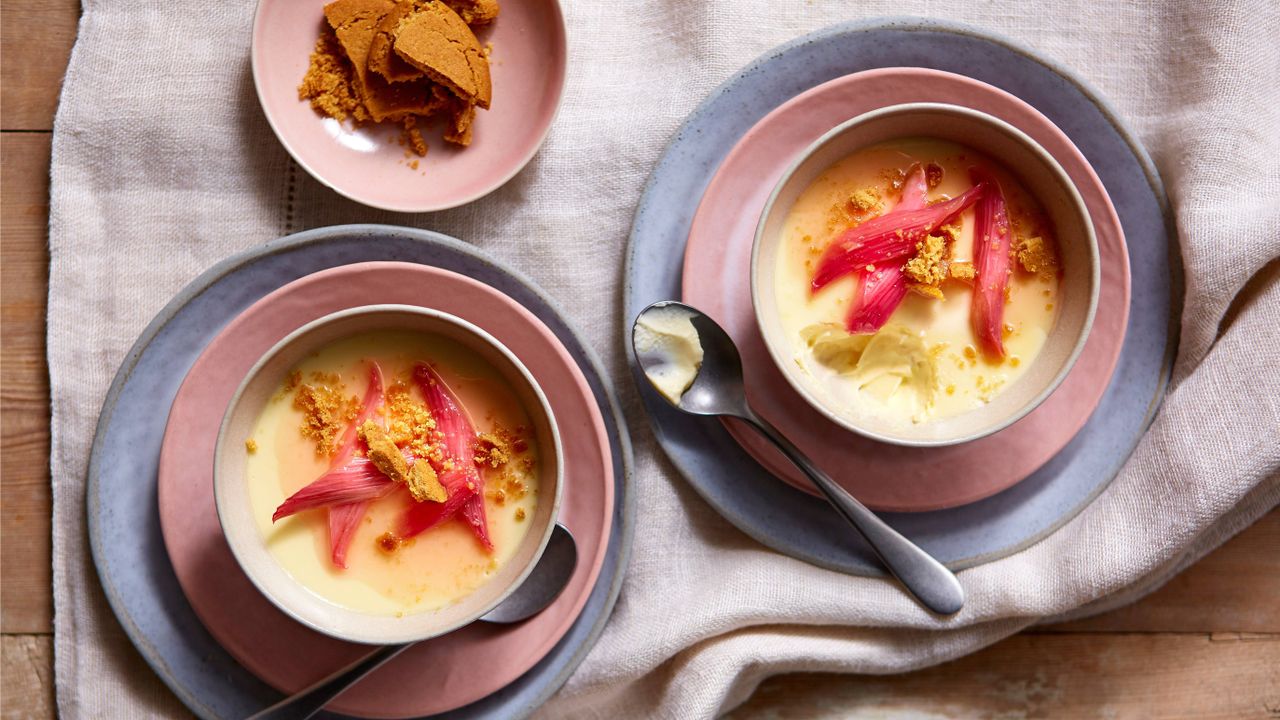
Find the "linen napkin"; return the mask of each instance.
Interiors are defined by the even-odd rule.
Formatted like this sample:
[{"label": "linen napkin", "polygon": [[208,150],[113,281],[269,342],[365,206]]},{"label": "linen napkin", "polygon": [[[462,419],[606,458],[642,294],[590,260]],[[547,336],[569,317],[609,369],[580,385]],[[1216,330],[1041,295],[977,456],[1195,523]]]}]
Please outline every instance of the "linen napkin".
[{"label": "linen napkin", "polygon": [[[258,107],[248,64],[252,1],[173,0],[160,6],[116,0],[85,0],[79,37],[68,69],[53,139],[48,360],[51,372],[57,706],[67,719],[185,714],[128,644],[103,598],[87,549],[83,504],[86,464],[96,418],[112,376],[135,337],[173,294],[208,266],[229,255],[299,229],[346,222],[383,222],[432,228],[467,240],[527,273],[556,299],[603,358],[626,404],[637,451],[635,482],[639,506],[634,551],[623,592],[599,644],[542,715],[549,717],[703,717],[743,702],[763,677],[789,671],[897,672],[947,660],[983,647],[1038,621],[1085,615],[1132,601],[1154,588],[1280,502],[1280,280],[1274,260],[1280,253],[1280,112],[1273,85],[1280,70],[1280,11],[1267,0],[1216,3],[944,2],[900,0],[773,2],[739,0],[565,1],[571,56],[563,107],[541,153],[499,191],[466,207],[431,215],[394,215],[346,202],[296,168],[273,136]],[[1146,145],[1168,186],[1187,274],[1181,346],[1169,395],[1152,428],[1116,481],[1079,516],[1030,549],[959,574],[970,599],[965,611],[947,621],[931,617],[888,582],[829,572],[765,549],[730,526],[693,493],[656,448],[626,370],[619,325],[622,258],[631,217],[647,173],[681,121],[710,90],[769,47],[838,21],[905,13],[959,20],[1009,36],[1074,69],[1115,105]]]}]

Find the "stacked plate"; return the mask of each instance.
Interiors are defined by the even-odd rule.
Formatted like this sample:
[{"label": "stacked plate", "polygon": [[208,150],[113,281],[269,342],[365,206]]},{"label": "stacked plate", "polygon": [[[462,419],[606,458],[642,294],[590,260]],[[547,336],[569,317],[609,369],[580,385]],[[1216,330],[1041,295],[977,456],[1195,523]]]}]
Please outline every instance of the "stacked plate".
[{"label": "stacked plate", "polygon": [[[628,320],[653,301],[678,298],[706,312],[732,335],[742,354],[751,404],[840,484],[935,556],[957,570],[1006,555],[1033,543],[1072,517],[1111,481],[1140,438],[1163,394],[1176,341],[1180,270],[1165,215],[1166,199],[1150,160],[1102,101],[1071,74],[1011,42],[956,25],[915,20],[846,24],[812,34],[768,53],[717,89],[687,120],[651,177],[633,223],[624,314]],[[1102,274],[1097,316],[1083,353],[1060,388],[1035,411],[1000,432],[974,442],[942,448],[908,448],[877,443],[838,426],[804,401],[784,379],[767,353],[752,311],[750,260],[756,225],[769,194],[797,156],[832,127],[874,109],[915,102],[940,102],[976,109],[1013,124],[1051,153],[1083,195],[1098,238]],[[745,426],[681,415],[660,399],[636,373],[658,440],[691,484],[730,521],[767,546],[817,564],[856,574],[879,574],[875,558],[786,461]]]},{"label": "stacked plate", "polygon": [[320,634],[287,617],[255,589],[233,558],[220,529],[213,498],[213,448],[223,414],[238,385],[255,362],[280,339],[306,323],[345,308],[389,303],[427,307],[456,315],[483,328],[520,357],[546,393],[564,434],[565,485],[559,519],[577,539],[579,566],[562,596],[535,618],[513,626],[473,625],[416,646],[334,701],[332,710],[369,717],[515,717],[533,711],[565,681],[597,638],[618,594],[630,542],[634,504],[629,485],[630,447],[616,402],[594,356],[547,298],[520,275],[489,260],[464,243],[430,232],[378,226],[347,226],[308,231],[227,260],[198,278],[164,309],[138,340],[117,376],[103,410],[91,459],[87,502],[93,553],[106,594],[128,634],[156,671],[191,709],[203,717],[242,717],[364,655],[369,649]]}]

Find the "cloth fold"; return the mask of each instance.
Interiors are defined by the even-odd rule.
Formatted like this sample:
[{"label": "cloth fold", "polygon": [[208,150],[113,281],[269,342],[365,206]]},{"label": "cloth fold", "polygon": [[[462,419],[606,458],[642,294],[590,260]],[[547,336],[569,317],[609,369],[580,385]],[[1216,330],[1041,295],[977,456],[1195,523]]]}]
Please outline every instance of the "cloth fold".
[{"label": "cloth fold", "polygon": [[[571,57],[563,107],[542,151],[502,189],[468,206],[432,215],[394,215],[338,198],[295,166],[271,133],[258,106],[247,61],[254,2],[174,0],[158,11],[121,0],[86,0],[52,140],[48,357],[51,374],[56,684],[63,717],[183,716],[182,708],[141,663],[106,605],[89,557],[84,520],[84,482],[96,416],[114,373],[138,333],[175,292],[215,261],[295,230],[346,222],[383,222],[430,228],[464,238],[527,273],[558,300],[603,358],[625,402],[636,445],[639,513],[633,559],[614,616],[591,655],[542,714],[546,717],[703,717],[738,705],[768,675],[792,671],[897,672],[941,662],[983,647],[1034,623],[1100,612],[1140,598],[1280,502],[1280,172],[1280,109],[1269,93],[1280,65],[1280,9],[1262,0],[1219,3],[1081,4],[1077,2],[945,4],[924,0],[783,3],[722,0],[615,3],[565,0]],[[960,573],[970,601],[957,617],[938,621],[884,580],[847,577],[771,552],[742,535],[701,501],[662,456],[649,432],[625,366],[617,308],[627,230],[645,179],[673,131],[707,92],[768,48],[834,22],[901,13],[942,16],[1005,34],[1072,68],[1108,98],[1146,144],[1168,187],[1186,272],[1181,348],[1165,406],[1119,477],[1085,511],[1044,540],[1016,554]]]}]

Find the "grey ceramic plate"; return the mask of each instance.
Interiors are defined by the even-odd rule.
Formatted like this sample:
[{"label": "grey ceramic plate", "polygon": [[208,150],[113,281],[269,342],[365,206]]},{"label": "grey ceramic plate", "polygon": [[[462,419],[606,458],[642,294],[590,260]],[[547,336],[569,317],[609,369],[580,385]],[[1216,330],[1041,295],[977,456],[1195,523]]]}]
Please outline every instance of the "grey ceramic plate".
[{"label": "grey ceramic plate", "polygon": [[[1034,543],[1076,515],[1114,478],[1149,424],[1163,396],[1177,342],[1176,318],[1181,309],[1181,270],[1163,186],[1147,154],[1099,96],[1073,74],[1009,40],[957,24],[915,19],[885,19],[832,26],[767,52],[714,91],[686,120],[650,177],[633,224],[626,274],[625,329],[640,310],[654,301],[679,298],[685,241],[703,192],[719,164],[746,131],[771,110],[801,92],[838,77],[873,68],[905,66],[926,67],[966,75],[1008,91],[1036,107],[1065,132],[1086,156],[1107,188],[1124,228],[1131,264],[1132,299],[1126,339],[1112,381],[1090,421],[1059,455],[1018,485],[984,500],[948,510],[884,514],[885,520],[953,568],[960,569],[1003,557]],[[689,417],[672,409],[652,391],[632,361],[634,373],[658,439],[672,461],[703,498],[740,529],[767,546],[818,565],[854,574],[881,574],[871,552],[824,502],[793,488],[763,469],[735,442],[718,420]]]},{"label": "grey ceramic plate", "polygon": [[192,711],[204,718],[240,718],[277,700],[280,695],[241,667],[211,637],[190,608],[173,574],[160,532],[156,496],[157,461],[168,409],[187,371],[208,342],[225,324],[262,296],[295,279],[323,269],[372,260],[393,260],[422,263],[458,272],[499,289],[524,305],[550,328],[578,362],[595,395],[611,440],[615,481],[613,528],[599,579],[576,623],[543,660],[512,684],[477,702],[435,718],[523,717],[547,700],[573,672],[599,636],[617,598],[630,550],[635,500],[630,485],[631,445],[618,404],[593,352],[574,332],[552,301],[521,275],[486,258],[473,247],[438,233],[386,226],[356,225],[317,229],[295,234],[223,261],[193,281],[157,315],[126,356],[104,402],[90,458],[86,504],[93,557],[108,600],[129,637],[159,676]]}]

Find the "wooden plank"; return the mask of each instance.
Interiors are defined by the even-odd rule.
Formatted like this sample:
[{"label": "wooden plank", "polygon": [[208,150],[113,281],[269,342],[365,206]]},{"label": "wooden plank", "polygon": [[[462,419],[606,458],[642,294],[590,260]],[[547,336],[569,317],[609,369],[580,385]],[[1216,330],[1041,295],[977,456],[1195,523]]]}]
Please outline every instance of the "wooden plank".
[{"label": "wooden plank", "polygon": [[52,635],[5,635],[0,640],[0,655],[4,672],[0,676],[0,716],[7,720],[39,718],[50,718],[54,717],[53,665],[53,650]]},{"label": "wooden plank", "polygon": [[47,234],[48,200],[48,169],[51,135],[44,133],[0,134],[0,155],[4,156],[0,178],[0,322],[4,326],[0,342],[0,502],[5,520],[0,525],[0,563],[3,567],[3,581],[0,585],[0,629],[4,632],[51,632],[51,503],[49,477],[49,394],[45,354],[45,315],[48,269]]},{"label": "wooden plank", "polygon": [[0,8],[0,125],[4,130],[51,130],[58,96],[72,46],[75,40],[80,12],[80,0],[26,0],[4,3]]},{"label": "wooden plank", "polygon": [[1108,718],[1154,720],[1161,718],[1280,718],[1280,636],[1246,638],[1203,635],[1129,634],[1022,634],[955,662],[905,675],[875,677],[816,674],[778,676],[763,682],[749,702],[728,716],[740,720],[760,718],[802,718],[816,720],[855,717],[969,718]]},{"label": "wooden plank", "polygon": [[1280,554],[1280,509],[1272,511],[1202,560],[1174,578],[1166,585],[1137,603],[1093,618],[1045,627],[1046,631],[1085,632],[1187,632],[1191,631],[1280,633]]}]

